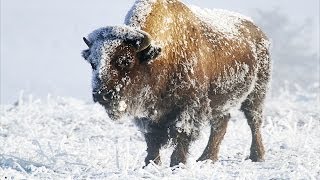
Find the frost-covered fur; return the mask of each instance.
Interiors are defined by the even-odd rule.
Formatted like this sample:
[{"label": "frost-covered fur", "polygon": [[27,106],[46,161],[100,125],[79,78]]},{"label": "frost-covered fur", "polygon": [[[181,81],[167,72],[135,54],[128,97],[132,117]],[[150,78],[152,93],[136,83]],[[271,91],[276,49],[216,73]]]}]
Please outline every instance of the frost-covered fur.
[{"label": "frost-covered fur", "polygon": [[[111,117],[117,119],[126,114],[133,115],[144,133],[148,149],[148,154],[145,160],[147,165],[151,159],[156,163],[160,163],[159,149],[172,138],[175,145],[175,149],[171,157],[171,166],[186,162],[186,157],[190,142],[198,136],[201,125],[211,122],[211,134],[208,144],[199,160],[211,159],[216,160],[220,144],[226,131],[228,121],[230,117],[229,112],[230,108],[240,105],[247,119],[252,132],[252,141],[250,157],[254,162],[263,160],[264,151],[260,131],[265,96],[270,78],[269,42],[261,30],[253,24],[250,19],[236,13],[222,10],[203,10],[193,6],[189,7],[176,0],[137,0],[132,8],[126,16],[125,26],[117,26],[101,28],[90,34],[88,38],[90,49],[83,51],[83,57],[93,66],[93,93],[94,99],[104,106]],[[142,44],[148,44],[143,48],[136,48]]]}]

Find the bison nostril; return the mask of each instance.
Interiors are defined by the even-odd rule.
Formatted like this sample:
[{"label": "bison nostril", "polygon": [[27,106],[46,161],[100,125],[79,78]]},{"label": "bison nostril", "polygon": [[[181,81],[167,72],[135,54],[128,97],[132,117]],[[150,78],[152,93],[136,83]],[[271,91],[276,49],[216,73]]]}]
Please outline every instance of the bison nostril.
[{"label": "bison nostril", "polygon": [[107,101],[108,99],[109,98],[105,95],[102,96],[103,100]]},{"label": "bison nostril", "polygon": [[109,92],[99,91],[97,92],[93,92],[93,98],[94,102],[106,103],[110,101],[113,97],[114,93],[113,95],[113,92]]}]

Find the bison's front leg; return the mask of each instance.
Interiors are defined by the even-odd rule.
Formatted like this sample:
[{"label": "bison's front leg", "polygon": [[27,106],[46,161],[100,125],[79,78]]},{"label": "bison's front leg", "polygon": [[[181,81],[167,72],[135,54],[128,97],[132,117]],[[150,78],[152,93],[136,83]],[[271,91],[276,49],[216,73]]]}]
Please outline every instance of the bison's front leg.
[{"label": "bison's front leg", "polygon": [[218,158],[219,147],[226,132],[228,122],[230,118],[230,114],[223,116],[220,118],[215,120],[214,124],[212,125],[211,126],[211,132],[208,143],[203,153],[197,161],[201,161],[205,160],[210,159],[215,162]]},{"label": "bison's front leg", "polygon": [[168,141],[168,137],[167,128],[165,128],[155,125],[151,124],[153,125],[149,125],[148,130],[148,132],[144,134],[147,145],[147,156],[145,159],[145,164],[146,166],[151,162],[149,161],[154,161],[154,163],[159,164],[161,164],[159,151],[162,145],[163,145]]},{"label": "bison's front leg", "polygon": [[186,134],[187,133],[180,133],[176,132],[175,137],[176,145],[174,150],[171,156],[171,160],[170,165],[172,167],[179,164],[180,163],[184,163],[185,165],[186,161],[188,152],[190,143],[191,141],[191,136]]},{"label": "bison's front leg", "polygon": [[167,127],[161,125],[153,122],[151,119],[147,118],[135,118],[135,123],[144,134],[145,139],[147,146],[147,155],[145,159],[145,166],[146,166],[151,162],[149,161],[154,161],[154,163],[158,164],[162,163],[160,161],[160,156],[159,151],[161,147],[162,146],[166,143],[168,142],[168,134]]}]

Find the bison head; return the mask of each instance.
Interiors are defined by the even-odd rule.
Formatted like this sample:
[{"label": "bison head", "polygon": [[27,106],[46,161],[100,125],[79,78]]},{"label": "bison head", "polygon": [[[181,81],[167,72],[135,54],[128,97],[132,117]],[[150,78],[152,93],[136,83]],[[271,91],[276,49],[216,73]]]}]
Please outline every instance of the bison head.
[{"label": "bison head", "polygon": [[93,77],[92,78],[92,90],[93,100],[103,105],[112,119],[116,119],[126,112],[128,98],[126,95],[130,85],[132,77],[139,71],[139,66],[144,66],[159,55],[161,50],[160,48],[151,45],[151,38],[149,34],[141,30],[139,30],[126,26],[113,26],[111,27],[106,27],[93,31],[87,38],[82,38],[89,48],[83,51],[82,54],[85,60],[91,64]]}]

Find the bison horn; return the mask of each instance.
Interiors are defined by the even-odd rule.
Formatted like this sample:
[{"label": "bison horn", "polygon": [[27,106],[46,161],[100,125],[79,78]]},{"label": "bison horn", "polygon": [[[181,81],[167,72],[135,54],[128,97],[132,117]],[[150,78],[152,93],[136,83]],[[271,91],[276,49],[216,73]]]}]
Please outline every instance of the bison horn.
[{"label": "bison horn", "polygon": [[150,46],[151,42],[151,36],[146,32],[140,31],[143,36],[144,37],[136,42],[137,44],[137,52],[140,52],[144,50]]},{"label": "bison horn", "polygon": [[92,44],[89,40],[84,37],[83,38],[83,39],[86,44],[89,48],[93,45]]}]

